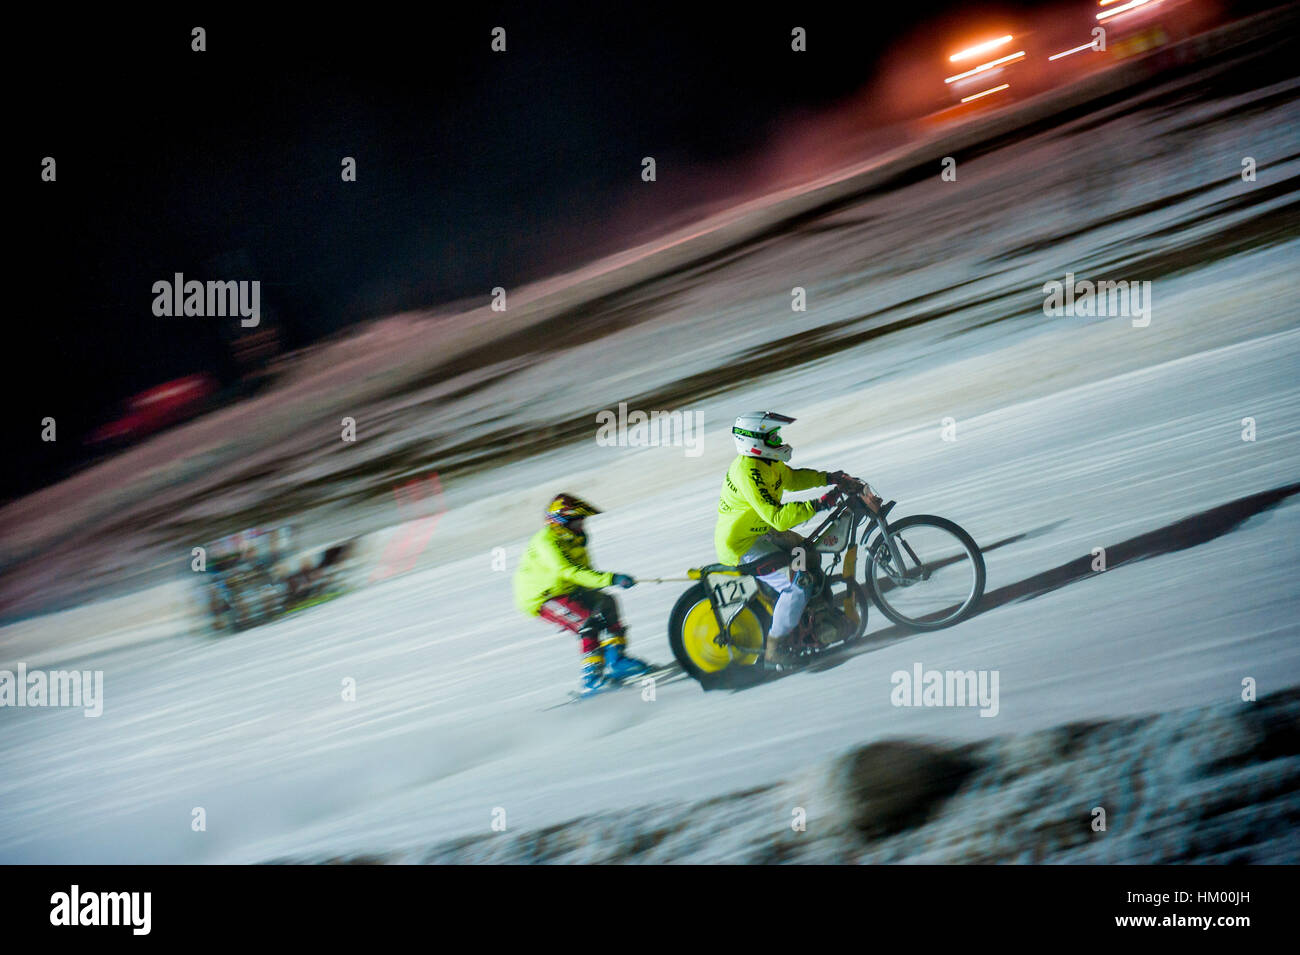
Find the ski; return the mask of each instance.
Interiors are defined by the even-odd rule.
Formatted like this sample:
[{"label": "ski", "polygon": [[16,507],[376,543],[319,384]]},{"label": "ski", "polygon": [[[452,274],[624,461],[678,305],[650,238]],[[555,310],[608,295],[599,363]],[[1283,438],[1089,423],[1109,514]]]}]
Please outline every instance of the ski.
[{"label": "ski", "polygon": [[687,674],[676,664],[671,665],[656,668],[618,683],[605,683],[595,690],[587,693],[571,690],[567,694],[568,698],[557,703],[544,707],[543,711],[552,710],[621,689],[639,689],[643,680],[650,679],[654,680],[656,687],[687,678]]}]

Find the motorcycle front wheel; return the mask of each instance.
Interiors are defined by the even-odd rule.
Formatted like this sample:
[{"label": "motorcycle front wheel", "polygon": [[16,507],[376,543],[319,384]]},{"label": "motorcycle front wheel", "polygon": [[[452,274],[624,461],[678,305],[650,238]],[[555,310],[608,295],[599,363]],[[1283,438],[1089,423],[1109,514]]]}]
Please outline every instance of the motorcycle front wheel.
[{"label": "motorcycle front wheel", "polygon": [[865,562],[866,588],[885,616],[896,623],[915,630],[932,631],[951,626],[973,614],[984,592],[986,572],[981,550],[971,536],[951,520],[931,515],[913,515],[901,519],[889,528],[903,556],[903,566],[897,566],[893,554],[878,533],[868,548],[869,559]]}]

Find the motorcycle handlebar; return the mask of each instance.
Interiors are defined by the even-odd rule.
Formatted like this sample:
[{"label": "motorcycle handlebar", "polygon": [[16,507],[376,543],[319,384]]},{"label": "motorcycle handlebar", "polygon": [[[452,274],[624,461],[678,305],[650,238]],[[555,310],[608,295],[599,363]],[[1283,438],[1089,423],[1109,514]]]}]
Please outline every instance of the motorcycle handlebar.
[{"label": "motorcycle handlebar", "polygon": [[867,482],[853,477],[846,477],[838,482],[834,485],[837,492],[841,495],[859,495],[864,492],[868,492],[874,495],[874,491]]},{"label": "motorcycle handlebar", "polygon": [[[860,506],[868,512],[873,510],[861,497],[864,492],[878,498],[880,497],[867,482],[850,476],[840,480],[835,486],[835,492],[837,496],[836,507],[846,502],[855,509]],[[895,502],[890,501],[887,505],[883,505],[874,511],[879,517],[884,517]]]}]

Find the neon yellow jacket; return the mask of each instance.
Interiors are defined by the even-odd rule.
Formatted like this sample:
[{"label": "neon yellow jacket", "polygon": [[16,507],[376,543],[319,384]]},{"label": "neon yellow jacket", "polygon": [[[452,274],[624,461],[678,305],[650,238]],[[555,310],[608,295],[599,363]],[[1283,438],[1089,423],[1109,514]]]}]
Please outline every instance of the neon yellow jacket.
[{"label": "neon yellow jacket", "polygon": [[715,529],[715,546],[719,562],[735,565],[760,536],[772,530],[784,531],[811,518],[815,512],[813,502],[781,503],[783,489],[804,490],[829,484],[826,472],[809,469],[793,469],[781,462],[743,456],[735,457],[724,478]]},{"label": "neon yellow jacket", "polygon": [[513,580],[514,596],[517,607],[526,614],[536,616],[544,603],[553,597],[571,592],[580,588],[595,589],[611,586],[614,574],[597,572],[590,567],[585,536],[580,536],[553,525],[547,525],[531,538]]}]

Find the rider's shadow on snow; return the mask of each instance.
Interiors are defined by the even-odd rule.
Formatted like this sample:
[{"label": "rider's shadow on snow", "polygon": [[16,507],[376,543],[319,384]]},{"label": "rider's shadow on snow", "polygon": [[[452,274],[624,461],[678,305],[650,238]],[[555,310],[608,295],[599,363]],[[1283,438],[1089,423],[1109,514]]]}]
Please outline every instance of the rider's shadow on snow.
[{"label": "rider's shadow on snow", "polygon": [[[1031,599],[1128,564],[1207,543],[1237,529],[1250,518],[1270,509],[1300,491],[1300,483],[1294,483],[1231,501],[1106,547],[1107,571],[1093,570],[1095,556],[1090,553],[1032,576],[985,593],[973,617],[1014,602]],[[741,689],[802,672],[819,672],[840,666],[859,654],[873,652],[924,633],[894,624],[866,635],[852,645],[803,667],[777,673],[738,671],[740,675],[718,683],[705,689]],[[1066,521],[1060,521],[1042,528],[1002,540],[983,548],[984,552],[1051,531]]]}]

